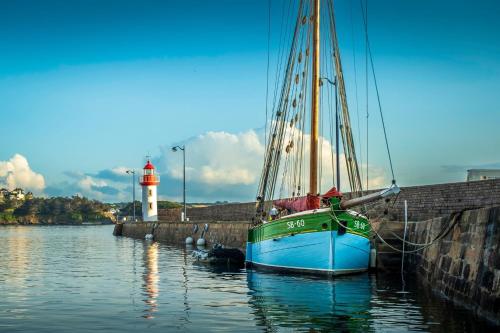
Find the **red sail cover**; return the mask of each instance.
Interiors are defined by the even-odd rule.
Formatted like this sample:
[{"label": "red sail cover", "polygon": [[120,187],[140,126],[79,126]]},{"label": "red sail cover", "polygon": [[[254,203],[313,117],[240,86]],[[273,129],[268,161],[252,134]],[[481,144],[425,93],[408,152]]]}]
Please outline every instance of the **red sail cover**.
[{"label": "red sail cover", "polygon": [[308,194],[306,197],[301,197],[290,199],[286,199],[278,200],[274,201],[274,205],[279,208],[287,209],[293,212],[298,212],[320,208],[320,196]]},{"label": "red sail cover", "polygon": [[301,197],[290,199],[283,199],[274,201],[274,205],[279,208],[283,209],[287,209],[293,212],[299,212],[308,210],[319,209],[320,207],[320,202],[321,198],[326,198],[339,197],[343,195],[334,187],[321,196],[313,195],[309,194],[305,197]]},{"label": "red sail cover", "polygon": [[330,190],[323,195],[322,194],[322,198],[325,198],[340,197],[342,196],[342,193],[337,190],[336,187],[332,187]]}]

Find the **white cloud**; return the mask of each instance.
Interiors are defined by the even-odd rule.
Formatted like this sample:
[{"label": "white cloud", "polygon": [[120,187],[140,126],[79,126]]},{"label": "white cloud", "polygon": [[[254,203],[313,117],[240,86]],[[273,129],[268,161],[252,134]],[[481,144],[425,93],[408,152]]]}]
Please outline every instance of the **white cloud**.
[{"label": "white cloud", "polygon": [[112,168],[111,171],[117,175],[121,175],[123,176],[127,174],[127,170],[130,170],[130,168],[124,167],[115,167],[117,168]]},{"label": "white cloud", "polygon": [[[47,187],[46,191],[48,195],[55,196],[70,196],[77,195],[108,202],[127,201],[131,195],[131,190],[128,185],[123,183],[119,177],[117,180],[110,179],[109,175],[114,175],[114,169],[101,170],[97,175],[91,175],[78,172],[68,172],[64,173],[68,176],[68,180]],[[137,186],[137,190],[139,190],[140,186]],[[102,177],[98,176],[102,174]]]},{"label": "white cloud", "polygon": [[[186,146],[186,173],[188,196],[192,200],[209,201],[218,200],[249,201],[254,200],[262,169],[264,152],[265,152],[263,130],[249,130],[245,132],[235,134],[226,132],[209,132],[189,139],[182,143]],[[161,148],[161,155],[153,160],[163,177],[159,193],[180,200],[182,177],[183,179],[182,151],[172,152],[169,145]],[[331,167],[335,155],[331,153],[332,146],[328,140],[321,138],[320,143],[322,162],[321,192],[325,192],[330,189],[333,184],[334,173]],[[382,169],[370,166],[370,188],[380,188],[387,184],[387,180]],[[304,148],[303,179],[302,188],[307,190],[309,169],[308,164],[310,135],[304,134]],[[350,191],[345,163],[345,158],[343,153],[340,157],[341,167],[341,190],[346,192]],[[277,179],[276,193],[278,196],[282,180],[281,174]],[[296,150],[298,137],[303,134],[295,129],[294,140]],[[282,196],[289,196],[293,190],[285,187]],[[286,145],[292,137],[290,130],[284,141]],[[302,194],[307,193],[302,190]]]},{"label": "white cloud", "polygon": [[[255,183],[259,175],[258,169],[261,165],[262,157],[264,153],[264,147],[257,134],[253,129],[246,132],[235,134],[224,132],[208,132],[191,139],[186,142],[186,178],[192,181],[198,182],[210,185],[235,185],[240,184],[247,185]],[[161,168],[167,172],[169,176],[175,179],[182,179],[183,175],[182,171],[182,157],[177,153],[173,153],[168,147],[164,147],[160,158]]]},{"label": "white cloud", "polygon": [[31,169],[27,160],[25,157],[19,154],[15,154],[9,161],[0,161],[0,187],[6,187],[11,190],[18,187],[31,191],[37,194],[42,194],[45,187],[45,178],[40,174],[35,172]]},{"label": "white cloud", "polygon": [[[218,132],[211,131],[189,139],[182,143],[186,148],[186,165],[187,197],[189,202],[212,202],[217,200],[240,201],[251,201],[255,199],[258,184],[261,174],[265,150],[263,129],[238,133]],[[88,197],[109,202],[122,201],[129,201],[131,196],[131,177],[125,173],[132,168],[120,166],[99,171],[95,173],[65,172],[69,180],[49,187],[45,191],[50,195],[71,195],[78,194]],[[182,151],[172,152],[171,146],[162,146],[160,156],[153,158],[153,163],[162,177],[158,193],[160,198],[181,201],[182,197],[182,188],[183,170]],[[331,152],[332,146],[328,140],[321,138],[320,143],[322,162],[321,192],[326,192],[333,184],[334,173],[331,167],[335,155]],[[379,188],[387,184],[387,180],[382,169],[370,165],[370,188]],[[309,134],[304,134],[304,153],[302,189],[308,189]],[[340,156],[341,168],[341,191],[348,192],[349,188],[344,154]],[[280,194],[282,178],[279,174],[276,186],[276,195]],[[303,134],[295,129],[294,140],[297,148],[297,138]],[[293,190],[285,187],[282,196],[289,196]],[[140,186],[136,183],[136,198],[140,200]],[[285,145],[292,139],[289,131],[284,141]],[[306,191],[302,190],[300,194],[304,195]],[[138,169],[138,176],[143,171]]]},{"label": "white cloud", "polygon": [[83,190],[87,191],[91,191],[93,187],[102,187],[107,186],[107,183],[103,180],[95,179],[90,176],[84,176],[82,179],[77,182],[78,186]]}]

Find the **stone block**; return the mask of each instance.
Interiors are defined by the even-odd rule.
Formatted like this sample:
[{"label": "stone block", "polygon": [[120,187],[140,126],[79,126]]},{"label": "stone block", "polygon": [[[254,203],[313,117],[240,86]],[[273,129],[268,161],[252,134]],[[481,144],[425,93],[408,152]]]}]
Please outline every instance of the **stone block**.
[{"label": "stone block", "polygon": [[483,274],[482,276],[481,285],[483,287],[490,291],[492,290],[493,286],[494,274],[490,270],[486,270]]}]

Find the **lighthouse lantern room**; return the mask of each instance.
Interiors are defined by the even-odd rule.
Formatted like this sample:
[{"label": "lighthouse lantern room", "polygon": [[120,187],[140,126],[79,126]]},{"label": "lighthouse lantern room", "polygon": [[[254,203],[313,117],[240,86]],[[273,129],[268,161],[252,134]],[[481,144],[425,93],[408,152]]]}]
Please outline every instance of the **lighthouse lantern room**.
[{"label": "lighthouse lantern room", "polygon": [[143,169],[143,176],[140,177],[139,182],[142,187],[142,209],[143,221],[158,221],[157,206],[157,186],[160,182],[160,177],[155,174],[155,168],[149,159]]}]

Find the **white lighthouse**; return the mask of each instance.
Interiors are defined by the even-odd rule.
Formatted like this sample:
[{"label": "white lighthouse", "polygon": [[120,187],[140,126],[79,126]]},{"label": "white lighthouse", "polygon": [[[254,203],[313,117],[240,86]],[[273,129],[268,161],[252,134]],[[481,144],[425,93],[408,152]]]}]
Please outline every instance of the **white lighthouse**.
[{"label": "white lighthouse", "polygon": [[155,174],[155,168],[148,159],[146,164],[143,169],[143,176],[140,177],[139,181],[142,188],[142,209],[143,221],[158,221],[157,206],[157,186],[160,182],[160,177]]}]

